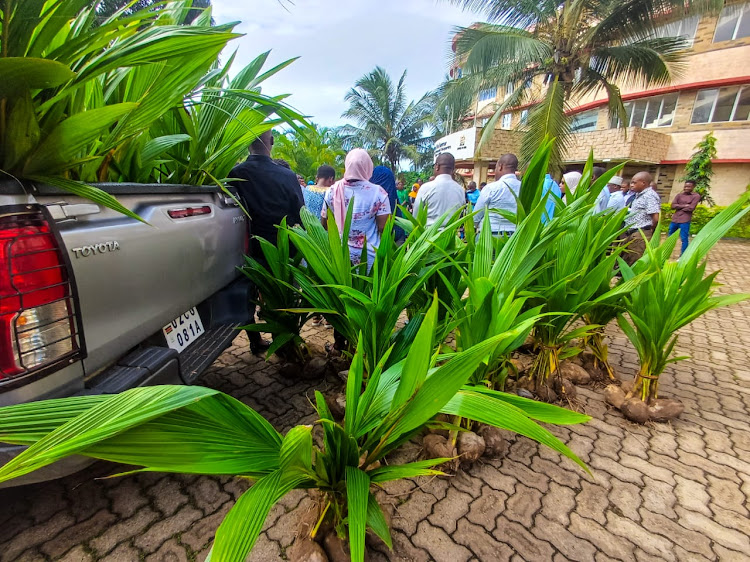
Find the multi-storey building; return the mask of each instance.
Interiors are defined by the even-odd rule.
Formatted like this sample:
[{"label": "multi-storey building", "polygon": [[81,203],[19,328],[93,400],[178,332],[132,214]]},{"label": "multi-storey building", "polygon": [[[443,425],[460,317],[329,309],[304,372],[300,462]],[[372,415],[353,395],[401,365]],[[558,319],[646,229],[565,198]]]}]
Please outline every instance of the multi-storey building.
[{"label": "multi-storey building", "polygon": [[[694,151],[695,145],[710,131],[716,138],[717,156],[713,162],[712,196],[718,204],[725,205],[736,199],[750,183],[750,2],[725,7],[719,15],[692,16],[663,27],[659,31],[666,36],[683,35],[691,45],[679,76],[668,86],[647,90],[627,84],[620,85],[627,113],[626,123],[612,122],[607,109],[607,100],[605,91],[585,99],[574,100],[571,110],[574,134],[564,157],[567,166],[574,168],[584,163],[592,147],[597,161],[605,167],[628,160],[625,176],[647,169],[658,180],[658,191],[666,201],[681,189],[686,163]],[[437,143],[437,150],[451,150],[457,158],[460,173],[478,182],[492,181],[494,161],[501,153],[518,151],[522,134],[516,127],[528,117],[528,107],[518,108],[502,115],[491,140],[475,158],[474,149],[483,127],[494,111],[494,106],[512,91],[513,83],[480,92],[471,121],[473,126],[448,136]],[[460,75],[461,69],[455,66],[451,72],[453,76]]]}]

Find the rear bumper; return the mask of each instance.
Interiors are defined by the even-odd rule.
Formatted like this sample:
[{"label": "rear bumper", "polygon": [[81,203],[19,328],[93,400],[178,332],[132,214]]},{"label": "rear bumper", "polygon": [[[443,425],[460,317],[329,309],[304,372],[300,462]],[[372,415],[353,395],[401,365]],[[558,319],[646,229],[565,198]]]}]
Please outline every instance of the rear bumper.
[{"label": "rear bumper", "polygon": [[[133,352],[95,380],[96,384],[88,389],[83,390],[78,394],[108,394],[120,392],[136,387],[166,384],[183,384],[193,382],[232,342],[238,334],[235,324],[225,324],[207,330],[203,337],[179,355],[171,349],[158,347],[147,347]],[[0,488],[7,488],[42,482],[64,477],[84,469],[92,464],[95,460],[84,456],[76,455],[61,460],[19,478],[0,484]],[[4,465],[25,450],[25,446],[0,444],[0,466]]]}]

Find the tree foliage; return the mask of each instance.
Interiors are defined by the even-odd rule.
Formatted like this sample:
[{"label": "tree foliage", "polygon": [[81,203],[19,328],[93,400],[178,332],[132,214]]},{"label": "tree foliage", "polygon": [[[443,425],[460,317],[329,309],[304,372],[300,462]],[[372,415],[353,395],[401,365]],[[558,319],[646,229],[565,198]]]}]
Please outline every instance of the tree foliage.
[{"label": "tree foliage", "polygon": [[456,44],[457,63],[462,67],[463,75],[449,91],[459,97],[469,90],[475,95],[482,89],[510,84],[515,86],[513,93],[495,107],[495,114],[480,138],[480,147],[490,138],[500,114],[520,105],[535,104],[524,127],[526,131],[522,145],[522,159],[527,162],[546,135],[558,139],[552,157],[553,166],[560,166],[570,131],[570,116],[566,114],[573,101],[603,91],[608,95],[610,115],[624,120],[625,112],[619,86],[626,84],[644,89],[669,83],[681,70],[687,43],[682,37],[657,37],[656,27],[683,17],[688,13],[718,8],[723,3],[717,0],[660,0],[645,2],[641,0],[567,0],[562,2],[549,0],[452,0],[457,4],[484,14],[489,22],[459,29]]},{"label": "tree foliage", "polygon": [[97,4],[81,0],[6,0],[3,6],[1,74],[5,79],[0,86],[0,169],[7,177],[52,185],[137,219],[135,215],[111,196],[87,182],[124,181],[205,184],[224,178],[257,135],[281,122],[305,121],[283,103],[284,96],[269,97],[260,93],[262,82],[292,62],[288,60],[268,70],[262,69],[269,53],[264,53],[228,79],[234,55],[221,67],[218,57],[230,41],[241,36],[232,30],[236,24],[212,25],[210,8],[200,11],[191,25],[182,25],[194,5],[190,0],[161,3],[158,8],[126,6],[107,18],[97,11]]},{"label": "tree foliage", "polygon": [[406,70],[395,86],[387,72],[382,67],[376,67],[373,71],[360,78],[346,96],[349,107],[341,116],[353,120],[356,125],[346,125],[341,129],[349,146],[360,146],[368,149],[375,158],[387,163],[393,171],[398,171],[401,160],[406,159],[419,162],[420,154],[431,148],[432,137],[425,134],[425,129],[429,125],[432,106],[429,93],[416,101],[407,101],[405,90]]},{"label": "tree foliage", "polygon": [[[150,8],[155,10],[160,8],[164,5],[163,1],[157,0],[138,0],[134,2],[131,0],[102,0],[98,3],[97,10],[100,20],[105,20],[121,11],[123,16],[129,16],[142,10],[145,10]],[[211,6],[211,0],[192,0],[192,7],[184,17],[183,24],[191,24],[203,10]]]},{"label": "tree foliage", "polygon": [[273,158],[282,158],[289,163],[293,171],[301,175],[308,181],[314,181],[318,167],[325,164],[334,167],[337,177],[343,176],[345,152],[343,146],[343,141],[337,129],[318,126],[314,124],[310,128],[289,130],[282,134],[276,136],[272,154]]},{"label": "tree foliage", "polygon": [[713,206],[714,202],[710,193],[710,182],[714,172],[712,166],[712,160],[716,158],[717,154],[716,145],[716,138],[711,131],[695,146],[695,151],[686,165],[686,175],[681,179],[685,180],[690,179],[696,181],[696,186],[695,191],[701,195],[701,201]]}]

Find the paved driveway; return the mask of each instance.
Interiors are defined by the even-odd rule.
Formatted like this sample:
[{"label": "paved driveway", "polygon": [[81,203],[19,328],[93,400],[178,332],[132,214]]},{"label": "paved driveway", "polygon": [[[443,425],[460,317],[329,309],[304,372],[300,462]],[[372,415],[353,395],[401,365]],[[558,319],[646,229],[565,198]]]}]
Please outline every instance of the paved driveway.
[{"label": "paved driveway", "polygon": [[[674,423],[642,427],[628,423],[604,404],[601,389],[579,389],[580,407],[595,418],[585,425],[554,431],[589,464],[594,477],[585,474],[568,461],[522,437],[514,440],[505,459],[476,465],[458,477],[398,482],[389,487],[387,500],[396,507],[393,523],[394,552],[375,553],[373,559],[461,562],[511,560],[723,560],[749,560],[750,551],[750,303],[709,313],[682,332],[678,350],[694,359],[668,367],[661,384],[662,395],[679,397],[687,405],[684,415]],[[238,479],[145,474],[96,480],[113,472],[112,466],[101,462],[85,472],[55,482],[0,492],[0,561],[64,560],[69,561],[175,561],[204,559],[217,525],[248,483]],[[245,338],[241,336],[203,377],[202,384],[228,392],[260,411],[280,430],[315,420],[309,401],[314,386],[282,378],[273,366],[249,355]],[[258,561],[282,560],[294,538],[297,521],[311,501],[298,491],[288,496],[273,511],[250,559]],[[711,265],[724,269],[720,279],[732,291],[750,291],[750,244],[725,240],[713,252]],[[637,369],[637,358],[623,334],[612,328],[612,358],[621,373],[631,375]],[[331,334],[321,328],[308,328],[307,338],[320,341]]]}]

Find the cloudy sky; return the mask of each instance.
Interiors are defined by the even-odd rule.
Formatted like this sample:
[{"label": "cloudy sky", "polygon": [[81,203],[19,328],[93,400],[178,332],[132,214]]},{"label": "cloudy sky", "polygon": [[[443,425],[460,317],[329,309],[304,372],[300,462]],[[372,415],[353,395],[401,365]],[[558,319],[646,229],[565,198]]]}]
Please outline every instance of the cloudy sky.
[{"label": "cloudy sky", "polygon": [[481,18],[452,6],[448,0],[296,0],[292,3],[278,0],[213,0],[214,16],[218,23],[242,21],[236,30],[246,35],[232,43],[238,51],[237,65],[245,64],[265,50],[272,50],[267,68],[290,58],[300,56],[298,60],[265,83],[264,94],[292,93],[289,103],[321,125],[332,126],[342,124],[341,113],[348,107],[343,98],[357,79],[378,65],[386,69],[395,82],[403,71],[407,70],[407,93],[410,98],[417,98],[438,85],[446,74],[452,31],[455,26],[465,26]]}]

